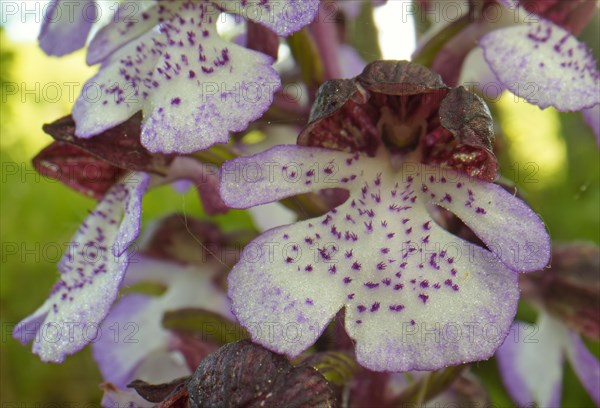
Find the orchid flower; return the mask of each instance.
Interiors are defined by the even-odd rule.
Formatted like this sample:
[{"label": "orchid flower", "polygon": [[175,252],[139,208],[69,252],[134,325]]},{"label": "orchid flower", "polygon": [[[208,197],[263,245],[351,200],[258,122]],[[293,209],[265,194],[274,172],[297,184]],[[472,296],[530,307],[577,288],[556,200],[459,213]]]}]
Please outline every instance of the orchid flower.
[{"label": "orchid flower", "polygon": [[[551,106],[560,111],[578,111],[600,104],[600,74],[597,69],[597,62],[585,44],[580,42],[566,29],[538,15],[535,23],[514,26],[495,30],[483,36],[479,43],[483,49],[485,59],[501,84],[514,93],[543,108]],[[593,2],[582,2],[580,7],[585,8],[590,15],[594,12]],[[513,7],[521,7],[520,1],[511,1]],[[529,84],[535,84],[536,91],[532,93]]]},{"label": "orchid flower", "polygon": [[513,326],[509,335],[496,354],[503,381],[513,400],[521,406],[528,406],[533,403],[541,407],[561,407],[562,382],[564,361],[565,356],[584,387],[597,405],[600,405],[600,362],[588,349],[578,334],[571,330],[547,313],[542,312],[535,327],[521,322],[516,322]]},{"label": "orchid flower", "polygon": [[[12,335],[24,344],[34,339],[33,351],[45,362],[63,362],[66,356],[77,352],[94,339],[102,322],[116,298],[129,260],[128,248],[140,232],[142,198],[148,188],[182,179],[203,178],[206,174],[204,165],[190,158],[180,157],[173,161],[166,176],[151,176],[144,172],[132,172],[110,188],[99,202],[95,210],[90,213],[73,238],[69,251],[65,254],[58,266],[62,277],[52,290],[48,299],[38,310],[18,324]],[[207,202],[209,206],[221,203],[212,193],[213,200]]]},{"label": "orchid flower", "polygon": [[[540,269],[548,262],[549,244],[543,223],[525,204],[498,186],[460,175],[454,171],[408,162],[396,167],[383,149],[373,158],[323,149],[289,145],[276,147],[254,156],[235,159],[224,164],[221,176],[221,194],[226,204],[234,208],[248,208],[298,194],[334,187],[347,189],[350,195],[347,201],[324,216],[268,231],[248,245],[258,255],[242,259],[231,272],[228,279],[233,312],[255,341],[275,351],[295,357],[315,342],[327,324],[342,307],[346,309],[346,331],[356,342],[357,361],[369,369],[384,371],[430,370],[449,365],[488,358],[502,342],[514,316],[518,299],[517,272]],[[427,207],[432,204],[439,205],[460,217],[491,250],[480,248],[448,233],[436,223]],[[492,338],[486,337],[482,329],[492,325],[497,334]],[[260,335],[267,323],[273,329],[268,336]],[[250,168],[257,177],[242,178]],[[438,335],[426,336],[427,330]]]},{"label": "orchid flower", "polygon": [[150,177],[146,173],[137,172],[114,185],[88,216],[74,236],[69,251],[63,257],[57,268],[61,271],[61,278],[53,288],[48,299],[39,309],[19,323],[14,329],[13,336],[24,344],[34,339],[33,352],[46,362],[63,362],[66,356],[80,350],[97,336],[99,325],[106,315],[115,300],[128,263],[129,255],[127,250],[140,231],[142,197],[149,185]]},{"label": "orchid flower", "polygon": [[[257,10],[256,21],[283,36],[288,35],[300,29],[313,19],[318,7],[318,1],[287,0],[282,2],[264,1],[160,1],[147,10],[139,12],[135,24],[126,18],[117,19],[101,29],[89,46],[88,63],[102,63],[100,71],[87,82],[73,109],[73,116],[77,125],[76,136],[90,138],[126,120],[141,109],[144,115],[141,138],[142,143],[150,152],[187,153],[208,148],[216,143],[227,143],[230,131],[243,131],[250,122],[261,116],[271,104],[273,94],[280,86],[279,76],[271,66],[273,58],[226,41],[217,34],[218,15],[222,12],[245,14],[251,6]],[[98,98],[92,98],[87,93],[96,90]]]},{"label": "orchid flower", "polygon": [[600,104],[600,74],[597,69],[597,63],[587,46],[576,38],[597,10],[596,1],[537,1],[501,0],[503,7],[492,2],[485,2],[479,19],[469,24],[458,34],[448,41],[433,61],[432,68],[441,74],[447,84],[456,85],[459,81],[462,72],[470,81],[486,84],[487,74],[480,71],[475,79],[468,69],[478,64],[478,53],[469,54],[477,43],[481,46],[485,63],[491,70],[502,89],[508,89],[513,93],[542,108],[551,106],[560,111],[583,111],[594,132],[597,128],[587,118],[596,114],[587,111]]},{"label": "orchid flower", "polygon": [[[166,382],[192,374],[181,356],[176,356],[178,352],[170,350],[171,335],[162,325],[162,318],[166,311],[189,307],[205,309],[222,315],[226,318],[233,320],[225,292],[214,286],[215,271],[209,262],[203,270],[194,265],[182,265],[140,257],[136,263],[132,263],[127,270],[123,284],[132,285],[142,282],[155,282],[163,285],[168,289],[161,295],[156,297],[139,294],[130,294],[125,296],[116,304],[102,324],[101,329],[106,335],[99,338],[93,345],[94,355],[104,379],[123,391],[135,379],[156,383]],[[125,324],[135,329],[132,339],[116,338],[110,335],[112,328],[119,327],[122,335]]]},{"label": "orchid flower", "polygon": [[43,18],[42,25],[38,39],[40,47],[47,55],[62,56],[68,54],[85,46],[88,35],[95,20],[97,19],[98,7],[94,0],[69,1],[61,0],[52,0],[49,6],[45,8],[45,14]]}]

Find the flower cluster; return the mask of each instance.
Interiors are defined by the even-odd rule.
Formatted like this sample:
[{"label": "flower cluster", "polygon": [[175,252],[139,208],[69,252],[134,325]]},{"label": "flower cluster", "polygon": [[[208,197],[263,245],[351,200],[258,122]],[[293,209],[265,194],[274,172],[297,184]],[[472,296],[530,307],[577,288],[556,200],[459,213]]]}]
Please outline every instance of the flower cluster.
[{"label": "flower cluster", "polygon": [[[509,392],[518,403],[559,404],[563,354],[568,357],[594,401],[600,399],[593,383],[600,378],[600,366],[578,335],[598,337],[597,322],[569,291],[555,297],[553,275],[582,291],[571,263],[549,265],[552,248],[546,226],[538,214],[502,179],[494,121],[485,100],[457,83],[462,62],[475,43],[464,40],[476,31],[487,63],[504,87],[519,94],[518,84],[535,80],[539,86],[537,105],[566,111],[583,110],[598,127],[592,111],[600,106],[596,63],[586,47],[573,36],[589,21],[580,14],[591,7],[585,1],[568,10],[559,1],[539,10],[539,22],[501,28],[474,22],[443,41],[435,34],[427,35],[415,57],[432,52],[429,67],[409,61],[361,60],[368,57],[345,34],[349,27],[362,27],[382,2],[320,2],[316,0],[160,0],[141,2],[123,1],[110,22],[96,31],[87,48],[87,63],[100,65],[97,74],[88,80],[70,115],[43,127],[55,140],[32,160],[37,171],[99,201],[74,234],[71,246],[58,265],[60,277],[41,307],[15,327],[13,336],[24,344],[33,341],[33,351],[45,362],[61,362],[91,343],[103,380],[103,406],[239,406],[279,404],[294,406],[336,406],[344,398],[356,406],[370,402],[389,407],[416,401],[465,399],[464,383],[486,396],[475,374],[468,372],[469,363],[496,357]],[[68,24],[58,14],[65,1],[52,1],[38,40],[48,55],[63,55],[84,47],[99,5],[92,0],[76,2],[77,20]],[[146,191],[170,184],[182,193],[191,185],[198,190],[203,212],[192,216],[171,208],[174,214],[142,227],[142,205]],[[519,338],[526,326],[515,323],[522,287],[525,301],[538,307],[543,347],[534,349]],[[139,341],[115,341],[105,333],[130,323]],[[245,34],[230,41],[217,22],[231,17]],[[249,210],[257,228],[238,228],[235,209]],[[69,327],[69,336],[51,342],[43,333],[48,326]],[[291,102],[281,88],[294,83],[307,94]],[[529,11],[535,2],[513,1],[502,6]],[[527,371],[547,367],[540,378]],[[586,299],[597,301],[598,293],[586,293]],[[362,69],[355,78],[341,78]]]}]

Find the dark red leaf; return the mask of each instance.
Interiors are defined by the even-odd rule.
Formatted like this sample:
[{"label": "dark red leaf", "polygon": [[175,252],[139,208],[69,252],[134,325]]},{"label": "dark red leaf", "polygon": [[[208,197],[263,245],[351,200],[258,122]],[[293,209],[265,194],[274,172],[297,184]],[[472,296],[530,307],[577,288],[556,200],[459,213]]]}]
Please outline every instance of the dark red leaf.
[{"label": "dark red leaf", "polygon": [[248,20],[247,25],[247,42],[246,47],[258,51],[270,56],[275,60],[277,60],[279,44],[279,37],[274,32],[262,25]]},{"label": "dark red leaf", "polygon": [[359,91],[355,80],[344,79],[325,82],[318,91],[317,97],[310,114],[309,123],[299,136],[298,144],[310,146],[317,146],[350,152],[365,151],[370,155],[374,155],[380,142],[376,125],[379,112],[367,103],[366,96]]},{"label": "dark red leaf", "polygon": [[138,113],[125,122],[98,135],[88,139],[80,138],[75,136],[75,123],[70,115],[43,126],[43,130],[56,140],[74,145],[92,155],[122,169],[155,173],[163,175],[167,172],[169,165],[175,156],[171,155],[152,154],[142,146],[140,140],[142,114]]},{"label": "dark red leaf", "polygon": [[247,340],[226,344],[216,352],[204,359],[188,383],[188,391],[191,405],[198,407],[222,408],[231,407],[268,407],[333,407],[337,406],[333,390],[324,378],[314,368],[306,366],[295,367],[283,356],[271,352]]},{"label": "dark red leaf", "polygon": [[122,169],[118,168],[70,144],[56,141],[45,148],[33,159],[33,166],[42,175],[59,181],[79,192],[96,199],[102,198],[108,189],[127,172]]}]

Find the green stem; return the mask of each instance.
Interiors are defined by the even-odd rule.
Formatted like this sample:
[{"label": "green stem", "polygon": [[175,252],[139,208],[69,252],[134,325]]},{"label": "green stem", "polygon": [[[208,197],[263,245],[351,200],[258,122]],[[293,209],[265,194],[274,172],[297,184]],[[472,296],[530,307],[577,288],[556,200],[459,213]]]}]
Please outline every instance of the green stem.
[{"label": "green stem", "polygon": [[427,375],[407,386],[399,396],[392,401],[391,406],[403,407],[411,404],[415,404],[421,406],[428,401],[447,389],[466,368],[468,365],[464,364],[445,368],[428,373]]},{"label": "green stem", "polygon": [[463,16],[442,29],[442,30],[433,36],[414,56],[412,60],[414,62],[427,67],[431,67],[437,55],[448,41],[469,25],[471,21],[470,13]]},{"label": "green stem", "polygon": [[417,406],[420,407],[426,402],[427,389],[432,376],[432,372],[428,372],[424,377],[422,383],[421,381],[421,386],[417,395],[416,402]]}]

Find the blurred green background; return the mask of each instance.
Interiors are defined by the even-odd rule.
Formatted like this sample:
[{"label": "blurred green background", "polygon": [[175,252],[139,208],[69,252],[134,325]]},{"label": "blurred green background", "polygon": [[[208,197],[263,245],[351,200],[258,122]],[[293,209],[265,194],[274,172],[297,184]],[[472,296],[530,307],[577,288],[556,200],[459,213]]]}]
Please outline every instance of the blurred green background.
[{"label": "blurred green background", "polygon": [[[83,51],[61,59],[46,57],[34,43],[16,43],[1,32],[0,79],[2,83],[1,125],[1,226],[2,254],[0,278],[0,298],[2,331],[1,356],[1,397],[3,402],[20,403],[73,403],[97,405],[101,395],[98,385],[101,379],[89,349],[68,358],[63,365],[43,364],[30,350],[30,345],[24,347],[10,337],[12,327],[42,304],[57,278],[56,264],[62,255],[57,248],[63,248],[95,202],[70,190],[61,184],[36,175],[30,163],[33,156],[52,140],[40,130],[42,125],[68,114],[81,85],[96,70],[86,66]],[[560,114],[550,109],[544,111],[506,94],[499,100],[489,102],[502,133],[497,136],[503,176],[513,181],[546,223],[554,241],[590,240],[600,244],[600,164],[595,138],[578,113]],[[151,192],[144,199],[144,223],[175,210],[202,217],[202,210],[194,192],[180,196],[168,187]],[[494,361],[474,364],[476,374],[484,379],[496,407],[513,406],[501,385]],[[590,407],[591,402],[569,368],[563,393],[563,406]],[[241,212],[217,219],[225,228],[236,228],[251,224],[249,218]],[[525,309],[521,317],[531,321],[531,313]],[[75,94],[70,94],[68,83],[75,83]],[[596,355],[600,354],[598,344],[590,344]],[[7,84],[19,87],[13,95]],[[24,94],[23,88],[34,91]]]}]

